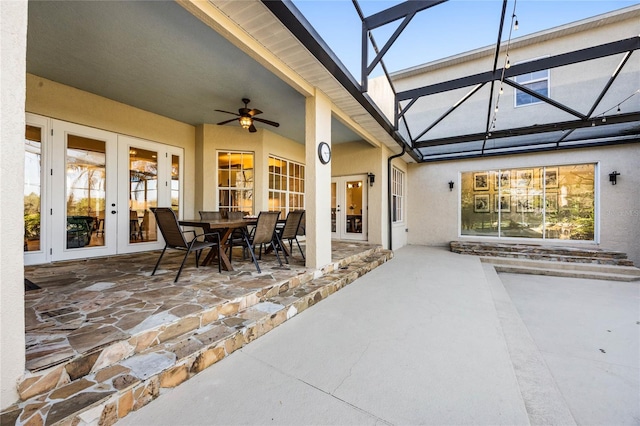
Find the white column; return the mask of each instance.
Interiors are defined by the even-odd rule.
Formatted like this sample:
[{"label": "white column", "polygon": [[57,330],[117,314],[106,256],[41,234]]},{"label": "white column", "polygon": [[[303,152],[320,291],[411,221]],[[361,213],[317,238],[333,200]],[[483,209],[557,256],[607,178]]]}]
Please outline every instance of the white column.
[{"label": "white column", "polygon": [[323,165],[320,161],[318,155],[318,143],[325,142],[331,146],[331,105],[326,95],[317,90],[315,96],[306,99],[306,134],[305,138],[306,150],[305,194],[306,214],[306,266],[317,269],[331,263],[331,162]]},{"label": "white column", "polygon": [[25,111],[26,63],[27,0],[19,1],[0,1],[0,50],[1,54],[0,93],[0,192],[0,279],[0,380],[1,387],[0,400],[0,409],[6,408],[18,400],[17,381],[24,372],[25,366],[24,280],[23,249],[24,226],[23,213]]}]

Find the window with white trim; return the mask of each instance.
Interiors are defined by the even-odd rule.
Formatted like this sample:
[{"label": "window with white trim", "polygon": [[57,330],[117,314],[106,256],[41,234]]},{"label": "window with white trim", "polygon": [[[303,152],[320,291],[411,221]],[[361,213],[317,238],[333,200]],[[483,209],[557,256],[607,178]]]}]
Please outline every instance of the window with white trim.
[{"label": "window with white trim", "polygon": [[305,209],[305,204],[304,194],[305,188],[304,184],[305,176],[305,166],[299,163],[273,156],[269,156],[269,211],[281,211],[281,218],[285,218],[289,211],[294,210]]},{"label": "window with white trim", "polygon": [[[537,71],[516,76],[512,79],[517,83],[528,88],[529,89],[546,97],[549,97],[549,69],[545,70]],[[541,100],[531,95],[516,89],[515,92],[515,106],[517,107],[542,102]]]},{"label": "window with white trim", "polygon": [[404,187],[404,172],[394,167],[392,169],[392,220],[393,223],[399,223],[404,221],[403,209]]},{"label": "window with white trim", "polygon": [[250,152],[239,152],[219,151],[218,156],[218,202],[220,211],[243,211],[250,214],[253,213],[254,168],[254,153]]}]

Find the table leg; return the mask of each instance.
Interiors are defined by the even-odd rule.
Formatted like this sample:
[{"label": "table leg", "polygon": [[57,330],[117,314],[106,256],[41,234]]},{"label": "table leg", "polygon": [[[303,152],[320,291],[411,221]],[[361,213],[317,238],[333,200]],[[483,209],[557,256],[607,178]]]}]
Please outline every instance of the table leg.
[{"label": "table leg", "polygon": [[[221,237],[220,242],[220,256],[221,266],[223,270],[229,271],[233,271],[233,268],[229,259],[225,252],[224,248],[227,244],[229,238],[233,232],[233,228],[227,228]],[[205,266],[209,265],[214,258],[218,251],[216,248],[212,248],[209,252],[204,260],[201,265]]]}]

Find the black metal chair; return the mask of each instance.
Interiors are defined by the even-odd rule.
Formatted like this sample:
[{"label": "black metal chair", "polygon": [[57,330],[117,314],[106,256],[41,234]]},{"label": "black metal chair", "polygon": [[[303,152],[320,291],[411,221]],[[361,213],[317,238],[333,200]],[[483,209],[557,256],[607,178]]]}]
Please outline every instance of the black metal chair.
[{"label": "black metal chair", "polygon": [[[303,258],[306,260],[304,253],[297,237],[305,211],[303,210],[293,210],[288,213],[284,226],[283,226],[277,230],[280,244],[286,240],[289,242],[289,253],[292,255],[293,240],[295,240]],[[283,253],[284,253],[287,264],[288,260],[286,252],[283,247]]]},{"label": "black metal chair", "polygon": [[221,212],[217,211],[199,211],[199,213],[201,220],[218,220],[222,219],[222,215]]},{"label": "black metal chair", "polygon": [[[275,212],[261,211],[258,217],[255,228],[254,233],[243,240],[243,246],[248,248],[258,272],[262,272],[255,255],[255,248],[259,247],[259,259],[261,259],[264,245],[271,246],[276,256],[280,266],[282,266],[282,262],[279,255],[278,250],[281,246],[278,235],[276,231],[276,227],[280,212]],[[230,239],[231,243],[230,254],[233,249],[234,240]]]},{"label": "black metal chair", "polygon": [[[170,208],[156,208],[152,209],[165,242],[165,246],[157,262],[151,275],[154,275],[158,267],[167,248],[186,250],[186,252],[174,282],[177,282],[188,256],[191,252],[195,252],[196,256],[196,267],[199,267],[199,258],[202,250],[211,247],[218,247],[218,269],[221,273],[221,267],[219,251],[220,251],[220,236],[218,232],[214,232],[199,234],[194,233],[194,237],[189,242],[185,237],[174,211]],[[204,240],[197,239],[204,236]]]}]

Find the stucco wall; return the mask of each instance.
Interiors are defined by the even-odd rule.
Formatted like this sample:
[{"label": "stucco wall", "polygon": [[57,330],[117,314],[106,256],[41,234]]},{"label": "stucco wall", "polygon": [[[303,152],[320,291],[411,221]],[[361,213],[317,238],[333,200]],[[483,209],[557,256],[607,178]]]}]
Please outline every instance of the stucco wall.
[{"label": "stucco wall", "polygon": [[195,185],[197,194],[196,199],[202,199],[202,204],[197,205],[195,210],[218,210],[217,189],[217,150],[254,152],[254,212],[258,213],[262,210],[268,210],[268,156],[271,155],[305,164],[305,146],[301,144],[261,128],[256,133],[251,133],[237,126],[220,126],[209,124],[198,126],[198,132],[202,137],[198,137],[197,151],[202,153],[196,164],[197,174],[202,176],[202,180],[197,180]]},{"label": "stucco wall", "polygon": [[21,188],[24,180],[24,148],[22,143],[24,139],[25,119],[24,105],[26,57],[27,1],[1,1],[0,6],[0,45],[2,73],[0,83],[0,162],[0,234],[2,238],[0,245],[0,346],[2,350],[0,354],[0,409],[6,408],[18,399],[16,388],[17,381],[24,372],[25,364],[23,258],[23,194],[15,188]]},{"label": "stucco wall", "polygon": [[[376,148],[363,141],[337,144],[332,147],[332,176],[343,176],[373,173],[375,177],[374,186],[367,186],[368,192],[368,242],[375,244],[381,244],[385,247],[388,247],[387,231],[388,227],[387,158],[394,154],[386,148]],[[401,236],[396,243],[394,237],[394,248],[400,248],[404,243]],[[404,162],[400,160],[396,160],[402,169]]]},{"label": "stucco wall", "polygon": [[[596,201],[597,220],[600,226],[599,244],[562,241],[562,245],[594,246],[626,252],[636,265],[640,267],[640,198],[637,191],[640,186],[640,174],[637,169],[640,164],[640,144],[631,144],[597,148],[512,156],[508,157],[409,165],[409,191],[412,196],[408,204],[409,244],[444,246],[453,240],[478,240],[478,237],[459,237],[460,172],[491,170],[524,167],[588,163],[599,163],[599,178],[597,182],[599,196]],[[609,183],[609,173],[619,171],[618,183],[614,186]],[[448,183],[452,179],[455,183],[454,191],[449,191]],[[548,240],[545,244],[558,245],[558,240]],[[530,241],[524,240],[504,239],[501,241]]]},{"label": "stucco wall", "polygon": [[29,74],[27,74],[27,85],[26,111],[37,114],[121,134],[184,148],[184,216],[189,217],[193,216],[195,169],[195,130],[194,126],[151,113],[49,80]]}]

